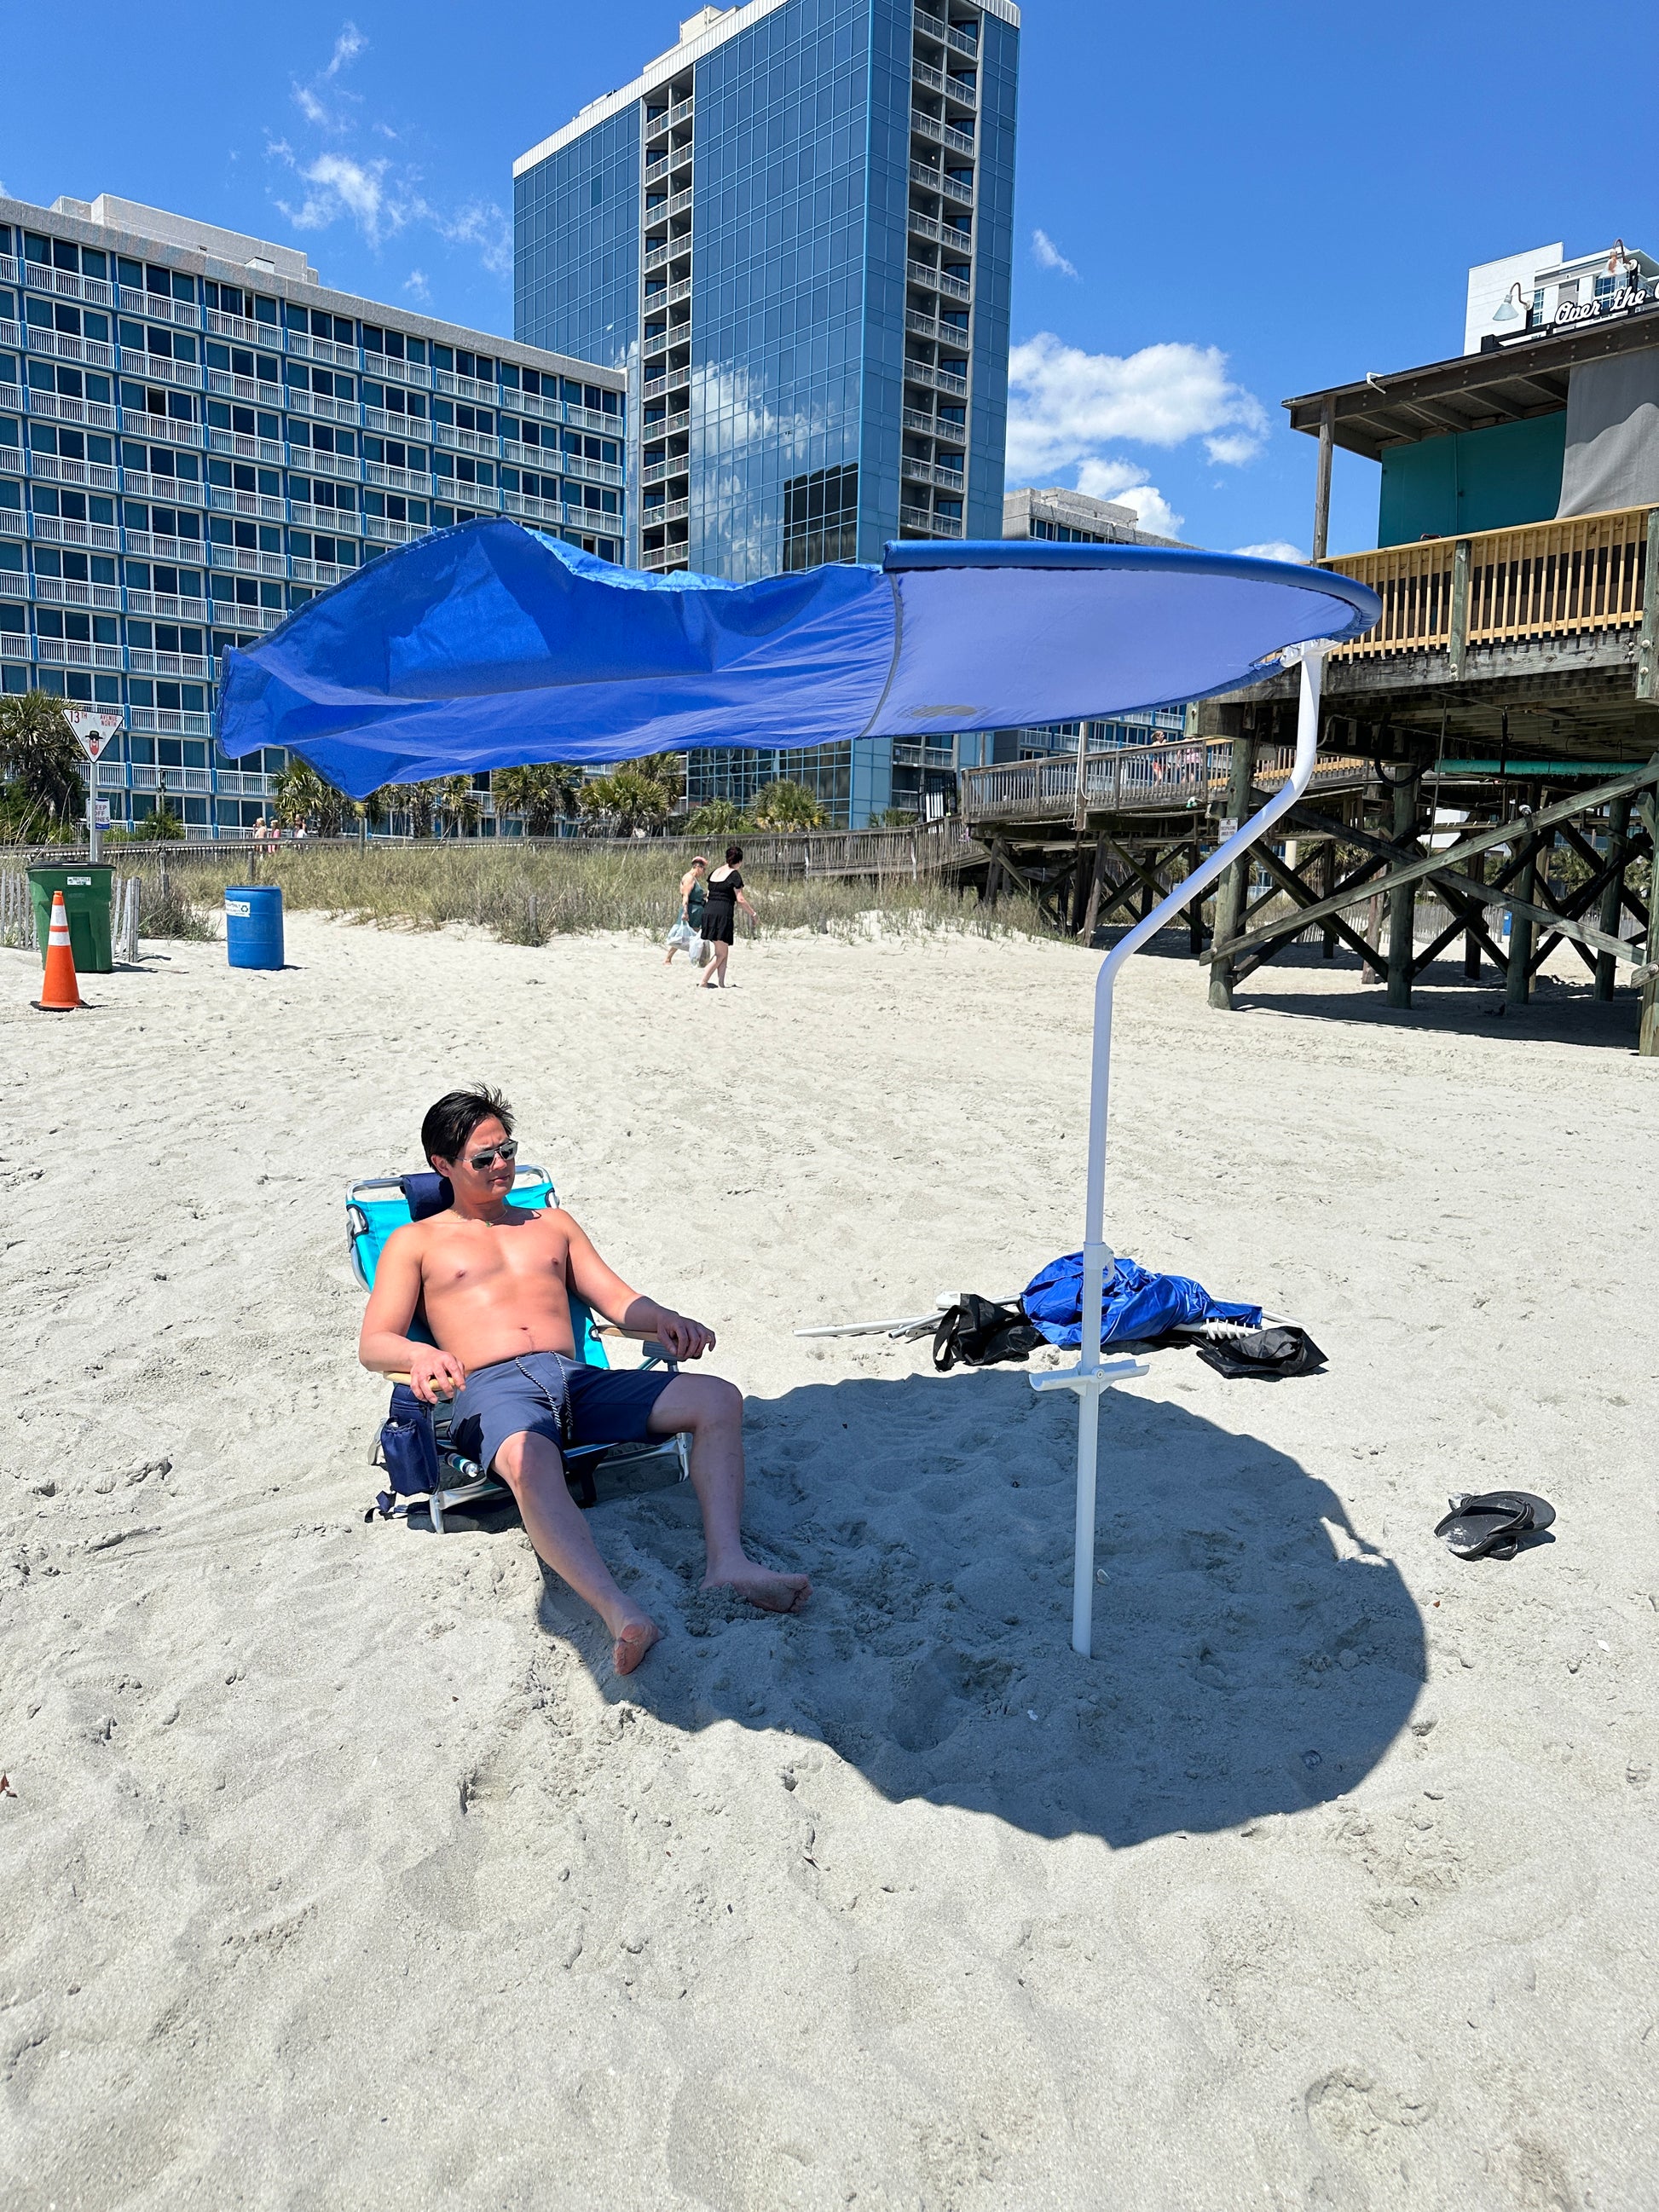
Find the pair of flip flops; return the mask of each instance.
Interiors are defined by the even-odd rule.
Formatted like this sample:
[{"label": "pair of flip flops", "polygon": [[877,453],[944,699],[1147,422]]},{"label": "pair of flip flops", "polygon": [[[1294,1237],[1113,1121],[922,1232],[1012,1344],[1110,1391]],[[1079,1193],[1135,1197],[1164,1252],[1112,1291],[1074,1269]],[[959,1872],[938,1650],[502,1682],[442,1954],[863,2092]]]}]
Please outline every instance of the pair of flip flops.
[{"label": "pair of flip flops", "polygon": [[1525,1492],[1509,1490],[1481,1494],[1461,1494],[1449,1498],[1449,1512],[1437,1523],[1434,1533],[1443,1540],[1455,1556],[1468,1560],[1483,1558],[1513,1559],[1524,1539],[1538,1534],[1551,1526],[1556,1516],[1553,1507],[1543,1498]]}]

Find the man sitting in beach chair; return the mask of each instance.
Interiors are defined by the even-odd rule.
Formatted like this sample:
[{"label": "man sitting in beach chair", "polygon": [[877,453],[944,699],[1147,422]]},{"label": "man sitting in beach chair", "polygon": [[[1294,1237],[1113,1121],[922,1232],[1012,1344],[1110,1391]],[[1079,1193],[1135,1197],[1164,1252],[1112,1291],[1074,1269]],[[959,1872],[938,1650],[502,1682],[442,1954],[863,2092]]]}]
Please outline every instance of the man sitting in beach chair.
[{"label": "man sitting in beach chair", "polygon": [[[690,1478],[701,1504],[708,1563],[702,1588],[728,1588],[764,1610],[791,1612],[810,1594],[806,1577],[774,1572],[747,1557],[739,1534],[744,1480],[741,1394],[724,1379],[644,1369],[624,1372],[585,1365],[578,1359],[568,1291],[635,1334],[654,1336],[674,1361],[697,1359],[716,1342],[711,1329],[634,1291],[606,1265],[578,1224],[562,1208],[529,1212],[507,1203],[515,1176],[512,1110],[499,1093],[484,1088],[447,1094],[424,1117],[422,1152],[453,1188],[453,1206],[395,1231],[379,1261],[359,1341],[361,1364],[384,1375],[406,1371],[422,1403],[452,1398],[452,1434],[462,1452],[507,1484],[538,1554],[600,1615],[613,1639],[617,1671],[631,1673],[661,1632],[613,1580],[568,1488],[560,1448],[690,1434]],[[434,1342],[410,1337],[418,1310]]]}]

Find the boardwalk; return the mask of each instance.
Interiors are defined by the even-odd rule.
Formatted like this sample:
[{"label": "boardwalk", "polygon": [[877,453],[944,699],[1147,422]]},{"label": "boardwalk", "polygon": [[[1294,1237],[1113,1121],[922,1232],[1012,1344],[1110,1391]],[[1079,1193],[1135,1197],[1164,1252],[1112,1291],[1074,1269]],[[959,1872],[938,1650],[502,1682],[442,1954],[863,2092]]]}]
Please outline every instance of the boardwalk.
[{"label": "boardwalk", "polygon": [[[975,833],[982,825],[1045,827],[1060,823],[1083,829],[1092,817],[1175,814],[1224,803],[1232,765],[1233,739],[1184,739],[1157,746],[1121,748],[1083,756],[1057,756],[960,773],[959,802],[963,824]],[[1367,762],[1340,755],[1319,761],[1312,783],[1318,789],[1357,789],[1370,773]],[[1294,747],[1271,744],[1256,747],[1255,783],[1270,793],[1289,776]]]}]

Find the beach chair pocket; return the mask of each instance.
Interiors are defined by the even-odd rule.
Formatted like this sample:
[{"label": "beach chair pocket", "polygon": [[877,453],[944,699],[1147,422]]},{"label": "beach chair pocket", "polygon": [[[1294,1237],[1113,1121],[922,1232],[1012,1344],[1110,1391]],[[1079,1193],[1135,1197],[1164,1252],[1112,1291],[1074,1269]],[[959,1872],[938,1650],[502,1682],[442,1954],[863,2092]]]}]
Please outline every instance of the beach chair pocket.
[{"label": "beach chair pocket", "polygon": [[400,1496],[424,1496],[439,1488],[441,1478],[431,1413],[405,1384],[394,1385],[389,1413],[380,1431],[379,1455],[390,1479],[392,1490]]}]

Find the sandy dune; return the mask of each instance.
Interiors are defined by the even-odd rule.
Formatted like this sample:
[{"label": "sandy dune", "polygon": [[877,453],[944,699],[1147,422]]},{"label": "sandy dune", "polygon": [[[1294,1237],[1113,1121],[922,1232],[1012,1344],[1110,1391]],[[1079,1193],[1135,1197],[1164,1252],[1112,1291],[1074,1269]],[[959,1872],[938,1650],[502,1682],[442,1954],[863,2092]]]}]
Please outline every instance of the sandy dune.
[{"label": "sandy dune", "polygon": [[[88,980],[86,1017],[36,1017],[31,962],[0,952],[0,1244],[8,1379],[0,1654],[0,2193],[15,2210],[247,2206],[1096,2208],[1640,2207],[1655,2202],[1654,1789],[1659,1584],[1652,1493],[1655,1068],[1633,1058],[1631,1006],[1591,1009],[1554,986],[1520,1019],[1449,982],[1393,1026],[1348,966],[1267,970],[1235,1018],[1210,1016],[1189,963],[1140,962],[1121,991],[1109,1233],[1121,1249],[1305,1320],[1330,1370],[1279,1387],[1223,1381],[1183,1351],[1107,1404],[1097,1659],[1068,1650],[1072,1416],[1012,1370],[933,1378],[921,1347],[797,1342],[798,1322],[919,1310],[962,1285],[1002,1296],[1077,1241],[1091,961],[1052,945],[793,941],[738,946],[724,999],[620,940],[510,949],[471,935],[400,936],[295,918],[283,975],[231,973],[221,946],[167,945],[142,974]],[[423,1107],[475,1073],[506,1085],[526,1146],[622,1272],[719,1327],[719,1364],[750,1393],[750,1522],[764,1555],[814,1577],[811,1612],[782,1622],[702,1598],[694,1503],[653,1471],[604,1481],[595,1533],[669,1631],[629,1682],[513,1527],[447,1536],[363,1521],[382,1388],[357,1371],[340,1198],[349,1174],[413,1164]],[[1554,1498],[1555,1539],[1508,1565],[1460,1565],[1431,1536],[1448,1492],[1510,1480]]]}]

